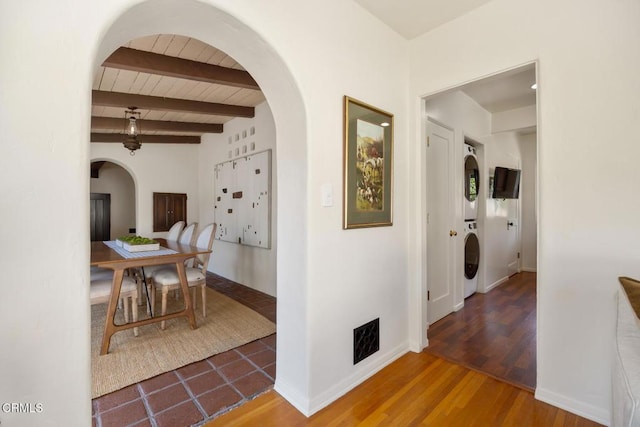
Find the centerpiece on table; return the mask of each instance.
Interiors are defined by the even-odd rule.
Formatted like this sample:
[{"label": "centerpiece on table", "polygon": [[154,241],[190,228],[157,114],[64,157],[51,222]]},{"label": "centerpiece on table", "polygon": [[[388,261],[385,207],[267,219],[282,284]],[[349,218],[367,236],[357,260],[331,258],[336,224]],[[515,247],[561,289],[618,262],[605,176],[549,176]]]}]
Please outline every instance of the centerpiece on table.
[{"label": "centerpiece on table", "polygon": [[116,244],[121,247],[130,252],[137,252],[159,250],[160,246],[159,242],[152,239],[135,235],[136,236],[124,236],[116,238]]}]

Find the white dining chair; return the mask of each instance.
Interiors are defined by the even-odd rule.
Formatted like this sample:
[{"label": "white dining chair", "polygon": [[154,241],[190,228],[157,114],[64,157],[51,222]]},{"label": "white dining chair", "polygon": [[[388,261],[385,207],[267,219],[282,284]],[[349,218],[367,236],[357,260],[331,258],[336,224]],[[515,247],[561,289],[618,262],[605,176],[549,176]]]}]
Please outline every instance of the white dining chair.
[{"label": "white dining chair", "polygon": [[[176,242],[180,240],[179,239],[185,228],[185,221],[179,221],[172,225],[172,226],[169,230],[166,237],[167,242],[168,241]],[[158,270],[158,269],[167,267],[167,265],[156,265],[152,266],[148,266],[144,268],[144,276],[150,276],[154,270]]]},{"label": "white dining chair", "polygon": [[[90,271],[90,279],[93,283],[93,281],[103,280],[107,280],[111,281],[113,277],[113,270],[107,268],[103,268],[95,266],[91,266]],[[125,271],[125,276],[131,276],[136,281],[138,288],[138,303],[140,304],[142,292],[142,281],[135,277],[137,273],[134,269]],[[119,300],[118,307],[123,309],[122,301],[123,300]]]},{"label": "white dining chair", "polygon": [[179,243],[184,244],[193,245],[194,241],[195,234],[197,230],[198,224],[197,222],[192,222],[184,228],[178,240]]},{"label": "white dining chair", "polygon": [[[137,269],[136,274],[138,274],[140,281],[138,296],[138,304],[143,305],[142,290],[142,286],[147,285],[147,292],[149,292],[148,278],[152,276],[153,272],[160,269],[168,267],[168,265],[156,265],[152,266]],[[193,227],[191,232],[185,229],[185,221],[178,221],[173,224],[167,233],[166,240],[176,242],[179,240],[184,231],[193,236]],[[148,306],[147,309],[147,313],[150,314],[152,308]],[[195,227],[198,223],[193,223],[189,226]]]},{"label": "white dining chair", "polygon": [[[194,259],[194,263],[193,267],[187,267],[185,270],[189,288],[193,290],[192,302],[195,310],[197,306],[197,297],[196,292],[197,288],[201,288],[202,310],[203,317],[206,317],[206,274],[210,256],[210,252],[198,255]],[[152,276],[152,305],[155,305],[155,296],[156,290],[160,290],[162,295],[161,308],[161,315],[166,314],[168,291],[180,289],[180,278],[174,265],[173,267],[160,269],[155,271]],[[210,251],[212,247],[215,235],[217,224],[213,223],[206,226],[199,234],[195,242],[195,246]],[[165,328],[164,320],[161,324],[161,329]]]},{"label": "white dining chair", "polygon": [[[132,317],[134,322],[138,320],[138,309],[137,302],[139,289],[137,280],[134,277],[128,276],[123,277],[119,298],[119,302],[122,306],[124,310],[124,319],[127,324],[129,321],[129,307],[131,307]],[[112,278],[107,278],[103,276],[100,278],[92,279],[90,283],[90,305],[107,304],[111,296]],[[138,337],[138,328],[134,326],[134,336]]]},{"label": "white dining chair", "polygon": [[185,226],[185,222],[183,221],[179,221],[174,224],[171,227],[167,233],[166,240],[169,241],[178,241],[178,239],[181,233]]},{"label": "white dining chair", "polygon": [[105,268],[103,268],[95,266],[91,266],[90,269],[90,279],[91,281],[104,279],[111,279],[113,275],[113,270]]}]

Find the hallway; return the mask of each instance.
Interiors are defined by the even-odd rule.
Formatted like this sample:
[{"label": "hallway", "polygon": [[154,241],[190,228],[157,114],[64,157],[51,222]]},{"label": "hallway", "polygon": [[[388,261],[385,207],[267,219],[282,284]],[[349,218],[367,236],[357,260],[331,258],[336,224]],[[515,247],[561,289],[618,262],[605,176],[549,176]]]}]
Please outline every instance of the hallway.
[{"label": "hallway", "polygon": [[485,294],[476,293],[466,299],[464,308],[447,316],[431,325],[427,331],[429,346],[423,351],[436,355],[529,391],[534,391],[536,386],[536,273],[522,272],[511,276],[509,280]]}]

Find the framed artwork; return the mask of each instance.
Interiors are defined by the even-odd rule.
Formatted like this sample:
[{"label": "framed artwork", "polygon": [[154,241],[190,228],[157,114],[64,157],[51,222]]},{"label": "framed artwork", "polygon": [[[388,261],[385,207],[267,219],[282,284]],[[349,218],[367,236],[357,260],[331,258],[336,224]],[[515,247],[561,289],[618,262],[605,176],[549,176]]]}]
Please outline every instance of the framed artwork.
[{"label": "framed artwork", "polygon": [[345,95],[344,100],[344,131],[343,186],[343,228],[348,229],[392,225],[393,129],[393,115]]}]

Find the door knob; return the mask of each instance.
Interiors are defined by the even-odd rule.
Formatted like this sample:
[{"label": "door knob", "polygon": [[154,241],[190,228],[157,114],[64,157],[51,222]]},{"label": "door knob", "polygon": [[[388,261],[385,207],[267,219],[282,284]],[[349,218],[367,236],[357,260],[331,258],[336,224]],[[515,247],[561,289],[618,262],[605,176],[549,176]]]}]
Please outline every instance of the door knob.
[{"label": "door knob", "polygon": [[453,230],[450,230],[450,236],[453,237],[453,236],[457,236],[457,232]]}]

